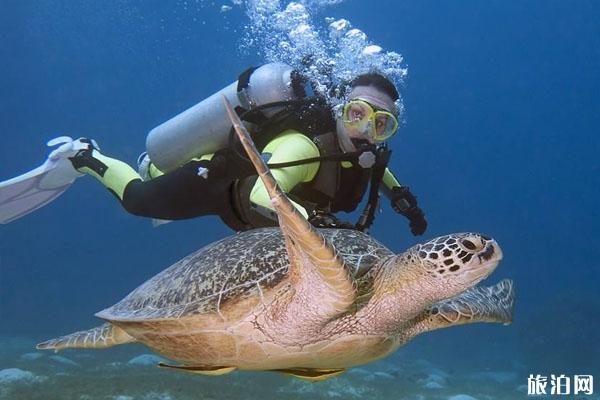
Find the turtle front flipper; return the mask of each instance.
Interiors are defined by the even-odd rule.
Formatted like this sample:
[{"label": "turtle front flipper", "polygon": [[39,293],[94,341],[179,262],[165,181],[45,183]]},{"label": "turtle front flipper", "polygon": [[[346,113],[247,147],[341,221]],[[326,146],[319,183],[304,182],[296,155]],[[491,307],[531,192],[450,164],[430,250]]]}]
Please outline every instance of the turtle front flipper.
[{"label": "turtle front flipper", "polygon": [[57,351],[68,348],[77,348],[100,349],[106,348],[122,344],[135,342],[135,339],[120,328],[109,323],[84,331],[80,331],[43,342],[37,345],[36,348],[42,350],[53,350]]},{"label": "turtle front flipper", "polygon": [[434,304],[416,318],[413,331],[414,335],[424,332],[462,324],[481,322],[501,323],[506,325],[511,323],[514,305],[515,295],[514,286],[511,280],[506,279],[493,286],[489,287],[475,287],[453,298]]},{"label": "turtle front flipper", "polygon": [[307,287],[319,285],[320,305],[315,311],[322,320],[332,318],[347,310],[354,301],[356,294],[348,268],[333,246],[314,228],[294,206],[285,193],[281,190],[266,164],[260,156],[249,134],[225,97],[224,100],[229,116],[235,130],[244,148],[257,171],[270,197],[278,218],[280,227],[285,238],[287,251],[290,261],[289,275],[297,293],[308,292]]}]

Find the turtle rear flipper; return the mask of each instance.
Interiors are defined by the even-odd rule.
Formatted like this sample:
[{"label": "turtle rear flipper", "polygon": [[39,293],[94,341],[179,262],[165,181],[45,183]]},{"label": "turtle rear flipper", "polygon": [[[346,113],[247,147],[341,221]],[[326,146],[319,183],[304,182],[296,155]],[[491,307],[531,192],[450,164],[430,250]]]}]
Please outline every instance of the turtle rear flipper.
[{"label": "turtle rear flipper", "polygon": [[233,372],[237,369],[236,367],[220,366],[190,366],[182,365],[180,366],[167,364],[162,362],[157,365],[162,368],[168,368],[188,372],[202,375],[213,376],[218,376]]},{"label": "turtle rear flipper", "polygon": [[514,286],[511,280],[506,279],[493,286],[489,287],[475,287],[453,298],[434,304],[418,317],[415,322],[416,334],[442,328],[469,323],[482,322],[502,323],[506,325],[511,323],[515,296]]},{"label": "turtle rear flipper", "polygon": [[343,373],[347,370],[343,368],[329,369],[322,369],[300,368],[292,368],[290,369],[276,369],[270,371],[278,372],[311,382],[318,382],[335,377]]},{"label": "turtle rear flipper", "polygon": [[109,323],[106,323],[102,325],[88,330],[80,331],[67,335],[46,341],[41,343],[36,346],[37,349],[46,350],[53,350],[57,351],[68,348],[80,348],[99,349],[111,347],[117,345],[134,342],[136,340],[128,334],[122,329]]}]

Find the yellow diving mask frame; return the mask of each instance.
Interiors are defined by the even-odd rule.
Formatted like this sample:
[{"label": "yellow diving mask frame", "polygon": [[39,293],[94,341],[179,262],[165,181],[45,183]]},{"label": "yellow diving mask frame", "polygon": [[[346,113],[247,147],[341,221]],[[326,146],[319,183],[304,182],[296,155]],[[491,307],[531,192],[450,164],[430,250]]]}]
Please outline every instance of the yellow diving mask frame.
[{"label": "yellow diving mask frame", "polygon": [[368,135],[376,142],[382,142],[394,135],[398,128],[398,120],[393,114],[387,111],[375,108],[365,100],[349,100],[343,107],[342,116],[342,120],[347,127],[356,129],[364,135]]}]

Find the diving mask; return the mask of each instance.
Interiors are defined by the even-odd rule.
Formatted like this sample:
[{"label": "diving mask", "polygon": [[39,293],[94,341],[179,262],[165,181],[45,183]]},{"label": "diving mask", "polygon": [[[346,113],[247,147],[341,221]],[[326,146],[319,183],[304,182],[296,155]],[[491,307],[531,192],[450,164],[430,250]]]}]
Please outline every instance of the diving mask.
[{"label": "diving mask", "polygon": [[376,109],[371,105],[365,101],[361,100],[350,100],[344,105],[342,115],[342,120],[347,127],[356,129],[364,135],[368,135],[376,142],[382,142],[394,135],[398,127],[398,120],[393,114],[387,111]]}]

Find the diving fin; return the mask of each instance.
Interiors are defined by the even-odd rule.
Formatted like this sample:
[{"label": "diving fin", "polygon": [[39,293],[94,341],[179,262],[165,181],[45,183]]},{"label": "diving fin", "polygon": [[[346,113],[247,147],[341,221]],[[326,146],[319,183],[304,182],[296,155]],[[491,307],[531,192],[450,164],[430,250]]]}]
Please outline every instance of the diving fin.
[{"label": "diving fin", "polygon": [[47,143],[49,147],[60,145],[51,152],[46,161],[40,166],[24,174],[0,183],[0,223],[5,224],[20,218],[51,202],[65,192],[77,178],[84,175],[75,169],[68,158],[74,155],[88,145],[78,140],[74,140],[66,135],[51,140]]}]

